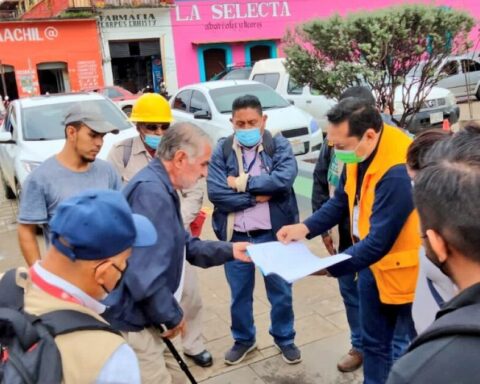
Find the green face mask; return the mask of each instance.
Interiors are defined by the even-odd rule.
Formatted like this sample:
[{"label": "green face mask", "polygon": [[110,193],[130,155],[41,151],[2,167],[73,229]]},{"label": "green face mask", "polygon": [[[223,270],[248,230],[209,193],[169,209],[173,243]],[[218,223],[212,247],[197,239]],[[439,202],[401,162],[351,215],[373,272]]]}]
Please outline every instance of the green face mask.
[{"label": "green face mask", "polygon": [[365,160],[365,156],[357,156],[356,151],[360,143],[361,142],[359,142],[356,148],[352,150],[346,150],[334,149],[336,158],[340,161],[346,164],[354,164],[362,162]]}]

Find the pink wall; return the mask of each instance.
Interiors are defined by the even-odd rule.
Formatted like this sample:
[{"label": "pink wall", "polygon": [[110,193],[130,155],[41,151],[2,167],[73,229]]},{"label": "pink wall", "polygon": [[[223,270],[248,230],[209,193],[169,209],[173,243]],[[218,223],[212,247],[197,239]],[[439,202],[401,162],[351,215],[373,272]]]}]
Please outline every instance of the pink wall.
[{"label": "pink wall", "polygon": [[[174,38],[178,80],[180,86],[200,81],[197,50],[201,44],[227,42],[240,42],[232,45],[232,62],[245,62],[245,55],[243,43],[254,40],[268,40],[281,39],[287,28],[316,17],[327,17],[336,12],[343,14],[364,9],[372,9],[405,3],[431,3],[431,0],[404,1],[400,0],[345,0],[330,1],[310,0],[287,0],[281,1],[253,0],[220,0],[216,1],[208,0],[193,1],[187,0],[175,0],[176,7],[171,11],[171,16]],[[474,18],[480,18],[480,0],[439,0],[434,4],[451,6],[455,8],[469,11]]]}]

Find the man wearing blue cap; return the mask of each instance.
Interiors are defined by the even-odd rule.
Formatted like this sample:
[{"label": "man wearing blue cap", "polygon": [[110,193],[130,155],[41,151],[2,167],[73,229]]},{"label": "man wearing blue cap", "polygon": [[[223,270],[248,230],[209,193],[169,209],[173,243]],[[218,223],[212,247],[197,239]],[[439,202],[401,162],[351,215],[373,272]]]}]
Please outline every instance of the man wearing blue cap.
[{"label": "man wearing blue cap", "polygon": [[36,236],[37,225],[42,225],[46,244],[49,243],[49,229],[47,224],[52,217],[59,203],[65,199],[91,188],[119,190],[122,185],[120,177],[112,166],[105,161],[96,158],[102,147],[104,136],[108,133],[118,133],[118,129],[107,121],[95,104],[76,103],[67,111],[65,119],[65,145],[59,153],[47,159],[35,169],[26,179],[22,187],[18,219],[18,234],[21,251],[28,265],[32,265],[36,261],[40,259],[40,250]]},{"label": "man wearing blue cap", "polygon": [[[118,285],[128,267],[127,260],[133,248],[150,246],[156,242],[157,236],[152,223],[144,216],[133,214],[126,200],[120,192],[105,190],[89,190],[77,196],[67,199],[59,205],[53,218],[50,222],[52,244],[43,259],[35,263],[26,274],[23,268],[17,269],[17,284],[24,288],[25,312],[39,316],[56,310],[73,310],[105,322],[100,315],[106,308],[100,301]],[[120,335],[101,330],[87,331],[83,330],[56,336],[55,341],[60,352],[65,383],[140,383],[140,373],[136,355]]]}]

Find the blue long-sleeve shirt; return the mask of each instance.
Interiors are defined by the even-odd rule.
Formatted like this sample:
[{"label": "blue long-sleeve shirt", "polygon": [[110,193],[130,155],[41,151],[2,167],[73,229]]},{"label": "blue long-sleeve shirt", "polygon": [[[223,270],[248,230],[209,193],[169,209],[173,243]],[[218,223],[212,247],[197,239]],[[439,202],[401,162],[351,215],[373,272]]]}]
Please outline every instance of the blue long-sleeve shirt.
[{"label": "blue long-sleeve shirt", "polygon": [[[414,208],[411,183],[404,164],[395,166],[388,170],[375,187],[375,199],[370,220],[370,230],[366,237],[345,250],[344,253],[349,254],[352,258],[327,269],[332,276],[340,276],[359,271],[378,261],[387,254],[392,247],[406,221]],[[310,232],[307,238],[312,238],[323,233],[339,223],[345,213],[349,211],[347,194],[344,189],[346,174],[344,169],[341,179],[334,196],[330,199],[317,211],[304,221]],[[358,165],[357,196],[360,192],[363,178],[375,154],[365,161]]]}]

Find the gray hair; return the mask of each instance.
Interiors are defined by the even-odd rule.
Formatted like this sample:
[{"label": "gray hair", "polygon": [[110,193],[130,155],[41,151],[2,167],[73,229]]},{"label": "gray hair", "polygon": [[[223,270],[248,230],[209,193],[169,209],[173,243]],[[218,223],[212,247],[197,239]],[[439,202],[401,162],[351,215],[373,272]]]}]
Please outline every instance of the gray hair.
[{"label": "gray hair", "polygon": [[167,161],[171,161],[179,150],[185,151],[191,159],[195,159],[203,154],[202,144],[211,144],[211,140],[207,134],[199,127],[192,123],[184,122],[180,122],[174,124],[168,128],[167,132],[163,136],[160,144],[157,150],[156,156],[161,160]]}]

